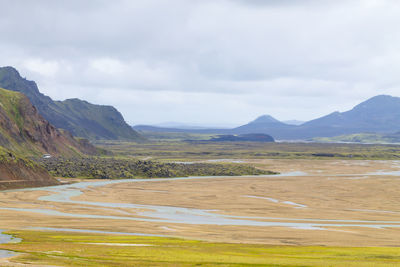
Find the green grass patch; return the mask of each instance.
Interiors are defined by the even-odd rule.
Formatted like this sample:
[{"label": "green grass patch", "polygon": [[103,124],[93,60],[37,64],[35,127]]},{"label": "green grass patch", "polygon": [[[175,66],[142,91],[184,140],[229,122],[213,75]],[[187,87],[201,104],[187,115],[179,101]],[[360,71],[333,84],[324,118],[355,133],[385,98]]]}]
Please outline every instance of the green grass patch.
[{"label": "green grass patch", "polygon": [[355,134],[343,135],[332,137],[323,137],[313,138],[313,140],[320,142],[346,142],[372,144],[394,144],[392,143],[400,144],[400,133],[398,132],[396,133],[389,134],[371,133],[359,133]]},{"label": "green grass patch", "polygon": [[[388,247],[309,247],[274,246],[245,244],[218,243],[172,238],[110,235],[36,231],[13,231],[8,233],[23,239],[21,243],[0,245],[0,249],[7,249],[25,253],[12,260],[21,263],[50,264],[61,266],[396,266],[400,264],[400,248]],[[125,246],[121,244],[140,244],[148,246]],[[103,244],[109,244],[116,243],[116,246]]]}]

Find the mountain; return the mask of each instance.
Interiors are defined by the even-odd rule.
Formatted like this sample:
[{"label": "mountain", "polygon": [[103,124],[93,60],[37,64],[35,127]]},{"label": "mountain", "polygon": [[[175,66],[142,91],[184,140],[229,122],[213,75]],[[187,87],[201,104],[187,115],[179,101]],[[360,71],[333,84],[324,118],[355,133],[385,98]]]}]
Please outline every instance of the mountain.
[{"label": "mountain", "polygon": [[210,139],[209,141],[224,142],[228,141],[231,142],[274,142],[274,138],[269,135],[265,134],[245,134],[241,135],[219,135],[216,137]]},{"label": "mountain", "polygon": [[400,131],[400,98],[387,95],[378,95],[363,102],[346,112],[334,112],[328,115],[297,125],[291,125],[280,121],[268,115],[263,115],[245,125],[231,129],[177,129],[146,126],[135,126],[135,128],[144,131],[171,132],[205,133],[210,134],[229,134],[234,135],[256,133],[262,133],[270,135],[279,140],[302,140],[311,139],[317,137],[331,137],[335,136],[359,133],[391,133]]},{"label": "mountain", "polygon": [[146,132],[163,132],[188,133],[209,134],[232,135],[255,134],[266,134],[274,136],[278,133],[289,130],[295,126],[283,123],[269,115],[263,115],[245,125],[231,129],[220,128],[210,129],[193,129],[171,128],[166,128],[147,125],[138,125],[134,126],[134,129],[139,131]]},{"label": "mountain", "polygon": [[256,120],[250,122],[249,124],[254,125],[259,125],[264,124],[264,125],[268,124],[273,125],[279,124],[283,124],[278,120],[269,115],[263,115],[259,117],[255,119]]},{"label": "mountain", "polygon": [[285,120],[287,121],[283,121],[283,123],[291,125],[300,125],[304,123],[305,123],[305,121],[293,120]]},{"label": "mountain", "polygon": [[[257,127],[258,132],[270,134],[276,138],[281,139],[305,139],[317,137],[329,137],[348,134],[373,132],[376,133],[386,133],[395,132],[400,130],[400,98],[387,95],[378,95],[367,100],[357,105],[351,110],[344,112],[335,112],[317,119],[306,122],[298,126],[291,126],[287,127],[272,120],[267,120]],[[243,127],[246,131],[253,130],[251,126],[253,122],[239,128],[243,133]]]},{"label": "mountain", "polygon": [[[165,122],[163,123],[153,124],[150,126],[157,127],[166,128],[185,129],[209,129],[215,127],[217,127],[216,126],[212,124],[204,125],[206,124],[193,123],[187,124],[189,123],[173,122]],[[227,124],[225,124],[223,125],[219,125],[218,128],[230,128],[233,127]]]},{"label": "mountain", "polygon": [[75,136],[91,139],[105,139],[138,140],[142,137],[128,125],[124,120],[121,114],[112,106],[95,105],[78,99],[69,99],[62,101],[55,101],[40,92],[35,82],[27,80],[21,77],[17,70],[12,67],[0,67],[0,87],[10,90],[22,93],[27,96],[43,117],[56,127],[67,130]]},{"label": "mountain", "polygon": [[296,126],[286,124],[276,119],[269,115],[263,115],[245,125],[237,127],[230,131],[234,134],[243,134],[258,133],[262,133],[271,135],[275,138],[280,135],[281,132],[288,132]]},{"label": "mountain", "polygon": [[56,128],[41,116],[26,96],[21,93],[7,90],[0,88],[0,146],[23,155],[34,156],[42,156],[42,154],[49,153],[53,155],[58,155],[71,156],[83,154],[97,154],[97,149],[91,145],[85,140],[79,140],[74,138],[71,134],[66,131],[61,131]]},{"label": "mountain", "polygon": [[[332,132],[377,132],[392,132],[400,129],[400,98],[387,95],[380,95],[371,98],[363,102],[346,112],[335,112],[321,118],[313,120],[302,125],[306,127],[326,127],[330,128]],[[337,131],[336,129],[341,129]]]},{"label": "mountain", "polygon": [[164,133],[162,132],[173,133],[189,133],[208,134],[230,134],[232,133],[232,129],[217,128],[215,129],[210,128],[204,129],[196,129],[178,128],[160,127],[149,125],[136,125],[131,127],[140,133],[151,132]]}]

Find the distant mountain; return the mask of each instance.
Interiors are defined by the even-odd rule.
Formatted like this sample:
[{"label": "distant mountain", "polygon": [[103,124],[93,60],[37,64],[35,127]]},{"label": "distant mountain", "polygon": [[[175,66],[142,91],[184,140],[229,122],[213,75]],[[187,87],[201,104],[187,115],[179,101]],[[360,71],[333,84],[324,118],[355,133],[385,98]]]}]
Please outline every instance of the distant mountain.
[{"label": "distant mountain", "polygon": [[287,121],[283,121],[283,123],[291,125],[300,125],[304,123],[305,123],[305,121],[293,120],[285,120]]},{"label": "distant mountain", "polygon": [[[170,122],[165,122],[163,123],[153,124],[150,126],[157,127],[166,128],[185,129],[209,129],[214,127],[216,126],[212,126],[212,124],[207,125],[203,124],[195,123],[190,123]],[[233,126],[228,126],[228,124],[226,124],[218,126],[218,128],[230,128]],[[132,126],[135,127],[137,126]]]},{"label": "distant mountain", "polygon": [[188,129],[206,129],[210,127],[208,127],[195,124],[188,124],[176,122],[166,122],[164,123],[160,123],[152,125],[152,126],[156,127],[169,128]]},{"label": "distant mountain", "polygon": [[21,93],[7,90],[0,88],[0,146],[17,153],[29,156],[41,156],[47,152],[53,155],[76,156],[82,154],[95,154],[98,152],[96,148],[87,142],[87,140],[76,139],[68,132],[59,130],[52,125],[40,115],[35,107],[31,103],[27,97]]},{"label": "distant mountain", "polygon": [[185,132],[215,134],[231,134],[236,135],[240,134],[261,133],[268,134],[279,140],[303,140],[318,137],[331,137],[335,136],[359,133],[391,133],[400,131],[400,98],[386,95],[378,95],[363,102],[346,112],[335,112],[317,119],[306,122],[300,125],[291,125],[280,121],[268,115],[263,115],[245,125],[231,129],[204,129],[196,130],[174,129],[168,129],[160,127],[140,126],[134,128],[146,131],[169,132]]},{"label": "distant mountain", "polygon": [[392,132],[400,130],[400,98],[386,95],[380,95],[371,98],[359,104],[349,111],[341,113],[342,112],[335,112],[323,117],[308,122],[302,125],[305,127],[309,127],[313,128],[318,127],[328,127],[333,132]]},{"label": "distant mountain", "polygon": [[264,115],[259,117],[253,121],[245,125],[231,129],[218,128],[212,129],[192,129],[172,128],[168,128],[158,127],[146,125],[138,125],[134,126],[134,130],[145,132],[171,132],[180,133],[184,132],[189,133],[214,134],[231,135],[236,135],[260,133],[267,134],[274,136],[276,130],[280,131],[284,131],[293,127],[292,125],[288,125],[277,120],[271,116],[267,115]]},{"label": "distant mountain", "polygon": [[335,112],[317,119],[306,122],[298,126],[283,124],[274,120],[269,119],[262,123],[257,125],[257,129],[254,129],[253,122],[235,129],[234,132],[239,133],[247,132],[257,130],[257,132],[270,134],[278,139],[307,139],[317,137],[329,137],[347,134],[370,132],[384,133],[387,132],[395,132],[400,130],[400,98],[386,95],[380,95],[369,99],[361,103],[350,110],[345,112]]},{"label": "distant mountain", "polygon": [[267,125],[265,124],[274,125],[279,125],[283,124],[283,123],[269,115],[263,115],[248,123],[250,125],[262,125],[260,124]]},{"label": "distant mountain", "polygon": [[275,138],[280,135],[281,132],[287,132],[296,126],[286,124],[276,119],[269,115],[263,115],[245,125],[233,129],[230,131],[234,134],[243,134],[258,133],[262,133],[271,135]]},{"label": "distant mountain", "polygon": [[241,135],[219,135],[216,137],[210,139],[209,141],[224,142],[228,141],[233,142],[274,142],[274,138],[269,135],[265,134],[245,134]]},{"label": "distant mountain", "polygon": [[217,129],[207,128],[208,129],[199,128],[201,129],[183,128],[159,127],[150,125],[136,125],[132,127],[132,128],[137,131],[142,132],[164,132],[185,133],[214,133],[221,134],[230,133],[232,129],[215,128]]},{"label": "distant mountain", "polygon": [[39,92],[38,88],[35,82],[27,80],[21,77],[17,70],[11,67],[0,67],[0,87],[25,94],[37,109],[42,116],[56,127],[67,130],[76,136],[92,139],[113,139],[136,140],[141,139],[141,136],[130,127],[124,120],[121,114],[112,106],[95,105],[78,99],[70,99],[62,101],[54,101],[49,97]]}]

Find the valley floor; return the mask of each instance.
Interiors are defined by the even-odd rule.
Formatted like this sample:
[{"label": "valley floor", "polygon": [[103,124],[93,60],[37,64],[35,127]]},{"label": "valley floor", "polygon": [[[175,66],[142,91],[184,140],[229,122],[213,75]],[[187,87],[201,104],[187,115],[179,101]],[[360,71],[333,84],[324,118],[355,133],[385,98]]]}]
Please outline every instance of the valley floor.
[{"label": "valley floor", "polygon": [[[128,243],[133,245],[115,245],[111,248],[137,264],[146,260],[150,262],[164,252],[166,262],[172,265],[173,253],[180,251],[182,255],[215,246],[217,254],[209,254],[190,262],[182,260],[182,264],[202,263],[215,264],[232,264],[236,262],[222,256],[230,255],[241,264],[290,264],[294,266],[371,266],[400,264],[400,250],[398,241],[400,237],[399,181],[400,171],[400,161],[356,160],[258,159],[240,160],[260,168],[281,172],[283,175],[251,177],[207,177],[166,179],[93,181],[55,187],[0,192],[0,228],[12,232],[25,241],[19,244],[2,244],[0,248],[28,252],[28,256],[16,257],[13,261],[45,263],[53,264],[50,257],[63,259],[63,252],[74,258],[79,249],[89,256],[86,260],[96,266],[95,248],[99,247],[98,256],[104,260],[102,250],[110,247],[109,243]],[[119,259],[109,256],[109,266],[118,266]],[[133,232],[157,236],[144,237],[130,236]],[[289,252],[294,253],[292,258],[283,262],[284,255]],[[294,255],[304,254],[304,259],[293,260]],[[186,246],[192,240],[208,241]],[[166,242],[168,246],[156,245],[157,249],[152,247],[158,242]],[[149,249],[133,244],[147,244],[153,248]],[[176,246],[178,250],[171,252],[167,247]],[[68,265],[67,261],[59,261],[60,265]],[[54,249],[45,246],[54,242]],[[174,236],[182,239],[169,239]],[[371,247],[359,249],[353,247]],[[109,235],[116,232],[120,235]],[[172,245],[167,242],[178,242]],[[234,258],[239,255],[245,258]]]}]

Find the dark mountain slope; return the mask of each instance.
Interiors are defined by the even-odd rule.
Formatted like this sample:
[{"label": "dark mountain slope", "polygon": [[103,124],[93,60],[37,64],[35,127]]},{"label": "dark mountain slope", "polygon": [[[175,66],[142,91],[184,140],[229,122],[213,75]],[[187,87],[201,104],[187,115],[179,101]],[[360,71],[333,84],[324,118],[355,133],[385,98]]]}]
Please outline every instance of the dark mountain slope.
[{"label": "dark mountain slope", "polygon": [[319,127],[342,128],[370,131],[384,132],[387,131],[395,131],[400,129],[400,98],[386,95],[380,95],[369,99],[359,104],[349,111],[341,113],[339,112],[335,112],[324,117],[307,122],[302,126],[309,127]]},{"label": "dark mountain slope", "polygon": [[67,130],[76,136],[92,139],[113,139],[136,140],[141,139],[141,136],[130,127],[124,120],[122,116],[114,107],[110,106],[95,105],[78,99],[70,99],[63,101],[54,101],[49,97],[39,92],[38,88],[35,82],[27,80],[21,77],[17,70],[11,67],[2,67],[0,70],[0,87],[10,90],[20,92],[26,95],[44,118],[58,128]]}]

